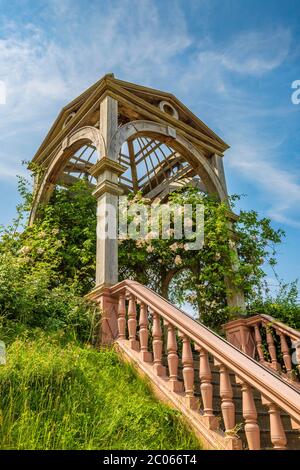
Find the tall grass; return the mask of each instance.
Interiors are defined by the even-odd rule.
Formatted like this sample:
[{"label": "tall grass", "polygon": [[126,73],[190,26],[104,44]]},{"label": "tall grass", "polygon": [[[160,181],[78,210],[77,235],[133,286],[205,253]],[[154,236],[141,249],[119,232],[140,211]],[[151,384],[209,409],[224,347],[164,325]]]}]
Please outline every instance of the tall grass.
[{"label": "tall grass", "polygon": [[198,449],[199,445],[193,433],[188,430],[177,412],[155,400],[146,382],[140,379],[130,365],[122,363],[114,350],[103,350],[99,352],[72,342],[64,342],[63,337],[51,335],[41,332],[33,340],[31,331],[29,336],[25,334],[11,340],[8,350],[8,364],[0,367],[0,449]]}]

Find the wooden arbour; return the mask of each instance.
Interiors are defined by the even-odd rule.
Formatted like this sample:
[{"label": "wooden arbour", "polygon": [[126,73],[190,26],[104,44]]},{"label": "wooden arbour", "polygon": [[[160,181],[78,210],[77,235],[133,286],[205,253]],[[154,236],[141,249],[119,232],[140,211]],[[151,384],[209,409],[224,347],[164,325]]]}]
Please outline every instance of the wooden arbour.
[{"label": "wooden arbour", "polygon": [[[101,235],[105,230],[105,214],[108,206],[117,208],[119,194],[140,190],[149,198],[167,198],[170,191],[176,187],[191,183],[198,186],[201,190],[215,195],[223,201],[228,199],[223,163],[223,155],[228,145],[189,110],[172,94],[122,81],[115,78],[112,74],[108,74],[74,100],[62,110],[33,159],[33,163],[41,169],[35,185],[34,199],[30,219],[31,225],[38,215],[39,206],[47,202],[56,184],[67,186],[83,176],[88,176],[97,201],[97,238],[96,289],[103,289],[115,284],[118,280],[118,249],[117,240],[110,240]],[[231,296],[232,305],[240,304],[242,296]]]}]

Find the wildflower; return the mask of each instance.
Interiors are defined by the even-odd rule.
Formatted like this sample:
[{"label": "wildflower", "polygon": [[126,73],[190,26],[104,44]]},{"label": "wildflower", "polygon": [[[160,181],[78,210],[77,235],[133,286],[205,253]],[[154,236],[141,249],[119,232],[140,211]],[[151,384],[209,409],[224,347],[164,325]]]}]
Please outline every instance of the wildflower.
[{"label": "wildflower", "polygon": [[46,232],[45,231],[41,231],[41,233],[40,231],[38,235],[39,237],[40,238],[45,238],[46,236]]},{"label": "wildflower", "polygon": [[176,243],[174,243],[171,245],[170,246],[171,251],[175,251],[173,252],[177,251],[177,250],[179,247],[178,243],[174,242]]},{"label": "wildflower", "polygon": [[168,237],[172,237],[170,236],[174,235],[174,229],[170,228],[165,231],[165,235],[167,235]]},{"label": "wildflower", "polygon": [[154,238],[155,235],[154,232],[150,231],[150,233],[149,231],[145,237],[145,240],[148,241]]},{"label": "wildflower", "polygon": [[43,254],[45,250],[43,249],[45,248],[40,247],[37,249],[37,253],[39,254]]},{"label": "wildflower", "polygon": [[27,254],[31,251],[31,247],[27,246],[23,246],[19,251],[20,254]]},{"label": "wildflower", "polygon": [[154,247],[151,245],[149,245],[146,250],[148,253],[152,253],[154,251]]},{"label": "wildflower", "polygon": [[182,263],[182,259],[178,254],[175,258],[174,263],[175,261],[175,265],[181,265]]}]

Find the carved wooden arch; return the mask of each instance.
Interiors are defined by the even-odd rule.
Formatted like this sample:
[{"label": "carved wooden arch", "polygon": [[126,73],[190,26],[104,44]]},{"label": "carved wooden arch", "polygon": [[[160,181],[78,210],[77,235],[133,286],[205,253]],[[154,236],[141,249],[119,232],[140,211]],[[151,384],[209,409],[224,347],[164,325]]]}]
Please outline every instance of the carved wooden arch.
[{"label": "carved wooden arch", "polygon": [[56,182],[60,173],[66,164],[69,158],[81,147],[86,144],[92,144],[95,148],[100,156],[100,150],[103,146],[99,129],[91,126],[86,126],[73,132],[63,140],[61,145],[38,185],[35,196],[30,216],[29,225],[33,223],[36,216],[38,207],[40,204],[48,201],[50,197]]},{"label": "carved wooden arch", "polygon": [[207,189],[210,194],[216,194],[222,201],[227,199],[227,193],[220,180],[214,171],[207,159],[198,148],[195,147],[192,143],[176,132],[176,130],[167,125],[145,120],[132,121],[121,126],[114,135],[108,147],[108,157],[117,160],[123,143],[130,139],[140,136],[148,136],[159,140],[166,143],[179,152],[192,165],[196,172],[201,178]]}]

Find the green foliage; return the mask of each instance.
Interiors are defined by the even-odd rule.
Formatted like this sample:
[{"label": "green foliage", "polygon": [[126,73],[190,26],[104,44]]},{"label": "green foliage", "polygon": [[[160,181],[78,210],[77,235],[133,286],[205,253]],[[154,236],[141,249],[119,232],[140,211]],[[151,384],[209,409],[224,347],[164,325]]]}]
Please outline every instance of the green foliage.
[{"label": "green foliage", "polygon": [[0,314],[11,320],[18,321],[30,326],[37,326],[51,330],[66,328],[70,334],[76,335],[83,341],[90,340],[95,323],[95,307],[84,300],[83,296],[93,285],[94,274],[95,252],[93,240],[95,230],[94,201],[86,184],[79,182],[71,193],[61,188],[54,193],[54,201],[43,208],[41,216],[33,226],[27,226],[26,213],[30,209],[31,197],[26,188],[25,182],[21,179],[19,187],[24,203],[18,207],[17,216],[10,227],[3,229],[0,245]]},{"label": "green foliage", "polygon": [[72,282],[76,280],[77,287],[81,293],[85,294],[94,286],[96,247],[96,200],[91,194],[91,190],[88,184],[84,181],[77,181],[70,189],[62,188],[56,188],[49,204],[44,207],[37,225],[39,232],[45,228],[51,229],[56,228],[61,243],[59,252],[60,258],[57,267],[57,271],[60,272],[64,282]]},{"label": "green foliage", "polygon": [[[229,208],[225,202],[221,203],[213,197],[203,194],[193,187],[186,187],[181,190],[173,192],[169,199],[170,204],[192,204],[194,208],[198,204],[204,205],[204,246],[200,251],[186,250],[186,239],[174,240],[172,232],[174,227],[171,223],[171,238],[166,240],[147,237],[136,241],[127,239],[120,243],[119,258],[122,278],[130,277],[150,286],[177,304],[188,302],[193,305],[201,320],[210,327],[217,328],[237,313],[227,307],[226,292],[226,279],[230,279],[231,288],[243,290],[249,304],[257,297],[257,293],[264,280],[265,274],[262,265],[267,263],[273,267],[276,263],[276,245],[280,243],[284,233],[280,230],[273,230],[270,219],[264,218],[260,219],[255,211],[242,211],[237,222],[233,223],[234,233],[229,222]],[[138,194],[132,201],[147,205],[148,201]],[[234,195],[231,199],[231,206],[240,198]],[[197,227],[194,213],[193,218],[193,231]]]},{"label": "green foliage", "polygon": [[55,274],[43,263],[37,264],[28,271],[27,266],[23,264],[23,260],[15,257],[10,254],[0,254],[0,313],[8,320],[17,321],[31,327],[38,326],[48,330],[65,329],[71,336],[75,335],[83,341],[91,339],[96,319],[95,307],[87,303],[76,291],[74,286],[62,284],[55,285]]},{"label": "green foliage", "polygon": [[268,291],[263,297],[260,293],[249,306],[249,312],[253,314],[267,314],[284,323],[296,329],[300,330],[300,306],[298,300],[298,294],[297,283],[296,281],[290,284],[280,283],[278,291],[274,298]]},{"label": "green foliage", "polygon": [[[204,245],[201,250],[186,250],[187,239],[174,240],[174,215],[171,220],[170,239],[152,239],[151,234],[138,240],[127,239],[119,241],[119,280],[130,278],[149,286],[175,303],[181,305],[187,302],[193,305],[197,316],[207,325],[217,329],[238,312],[227,307],[227,289],[243,289],[250,313],[259,306],[268,308],[274,302],[262,295],[265,276],[265,267],[267,263],[273,270],[276,264],[276,247],[281,241],[284,234],[282,230],[273,230],[269,218],[260,218],[255,211],[242,211],[237,221],[230,221],[228,205],[202,193],[198,189],[188,186],[171,194],[169,198],[170,204],[191,204],[194,208],[198,203],[204,206],[205,222]],[[24,181],[20,180],[19,188],[25,202],[18,209],[18,216],[11,227],[3,231],[0,249],[2,264],[0,271],[0,289],[0,311],[7,312],[14,318],[40,318],[41,324],[46,325],[47,307],[51,316],[50,324],[60,324],[62,320],[68,323],[74,309],[74,301],[78,307],[76,311],[82,312],[82,301],[80,297],[94,288],[96,232],[96,204],[87,181],[80,181],[68,189],[57,187],[49,203],[40,209],[39,216],[32,227],[26,226],[26,213],[30,208],[32,199]],[[130,196],[132,202],[146,207],[150,201],[142,197],[141,192]],[[234,196],[230,199],[232,208],[240,197]],[[195,212],[191,220],[193,231],[196,227]],[[6,286],[6,276],[12,281]],[[276,310],[283,309],[284,302]]]},{"label": "green foliage", "polygon": [[[154,398],[147,383],[138,378],[132,367],[121,362],[116,353],[111,350],[98,351],[64,340],[64,334],[50,336],[38,330],[32,330],[30,338],[24,334],[11,341],[8,351],[8,365],[0,367],[0,449],[148,449],[199,449],[199,443],[181,420],[179,413],[160,403]],[[0,328],[0,337],[7,339],[7,331]]]}]

